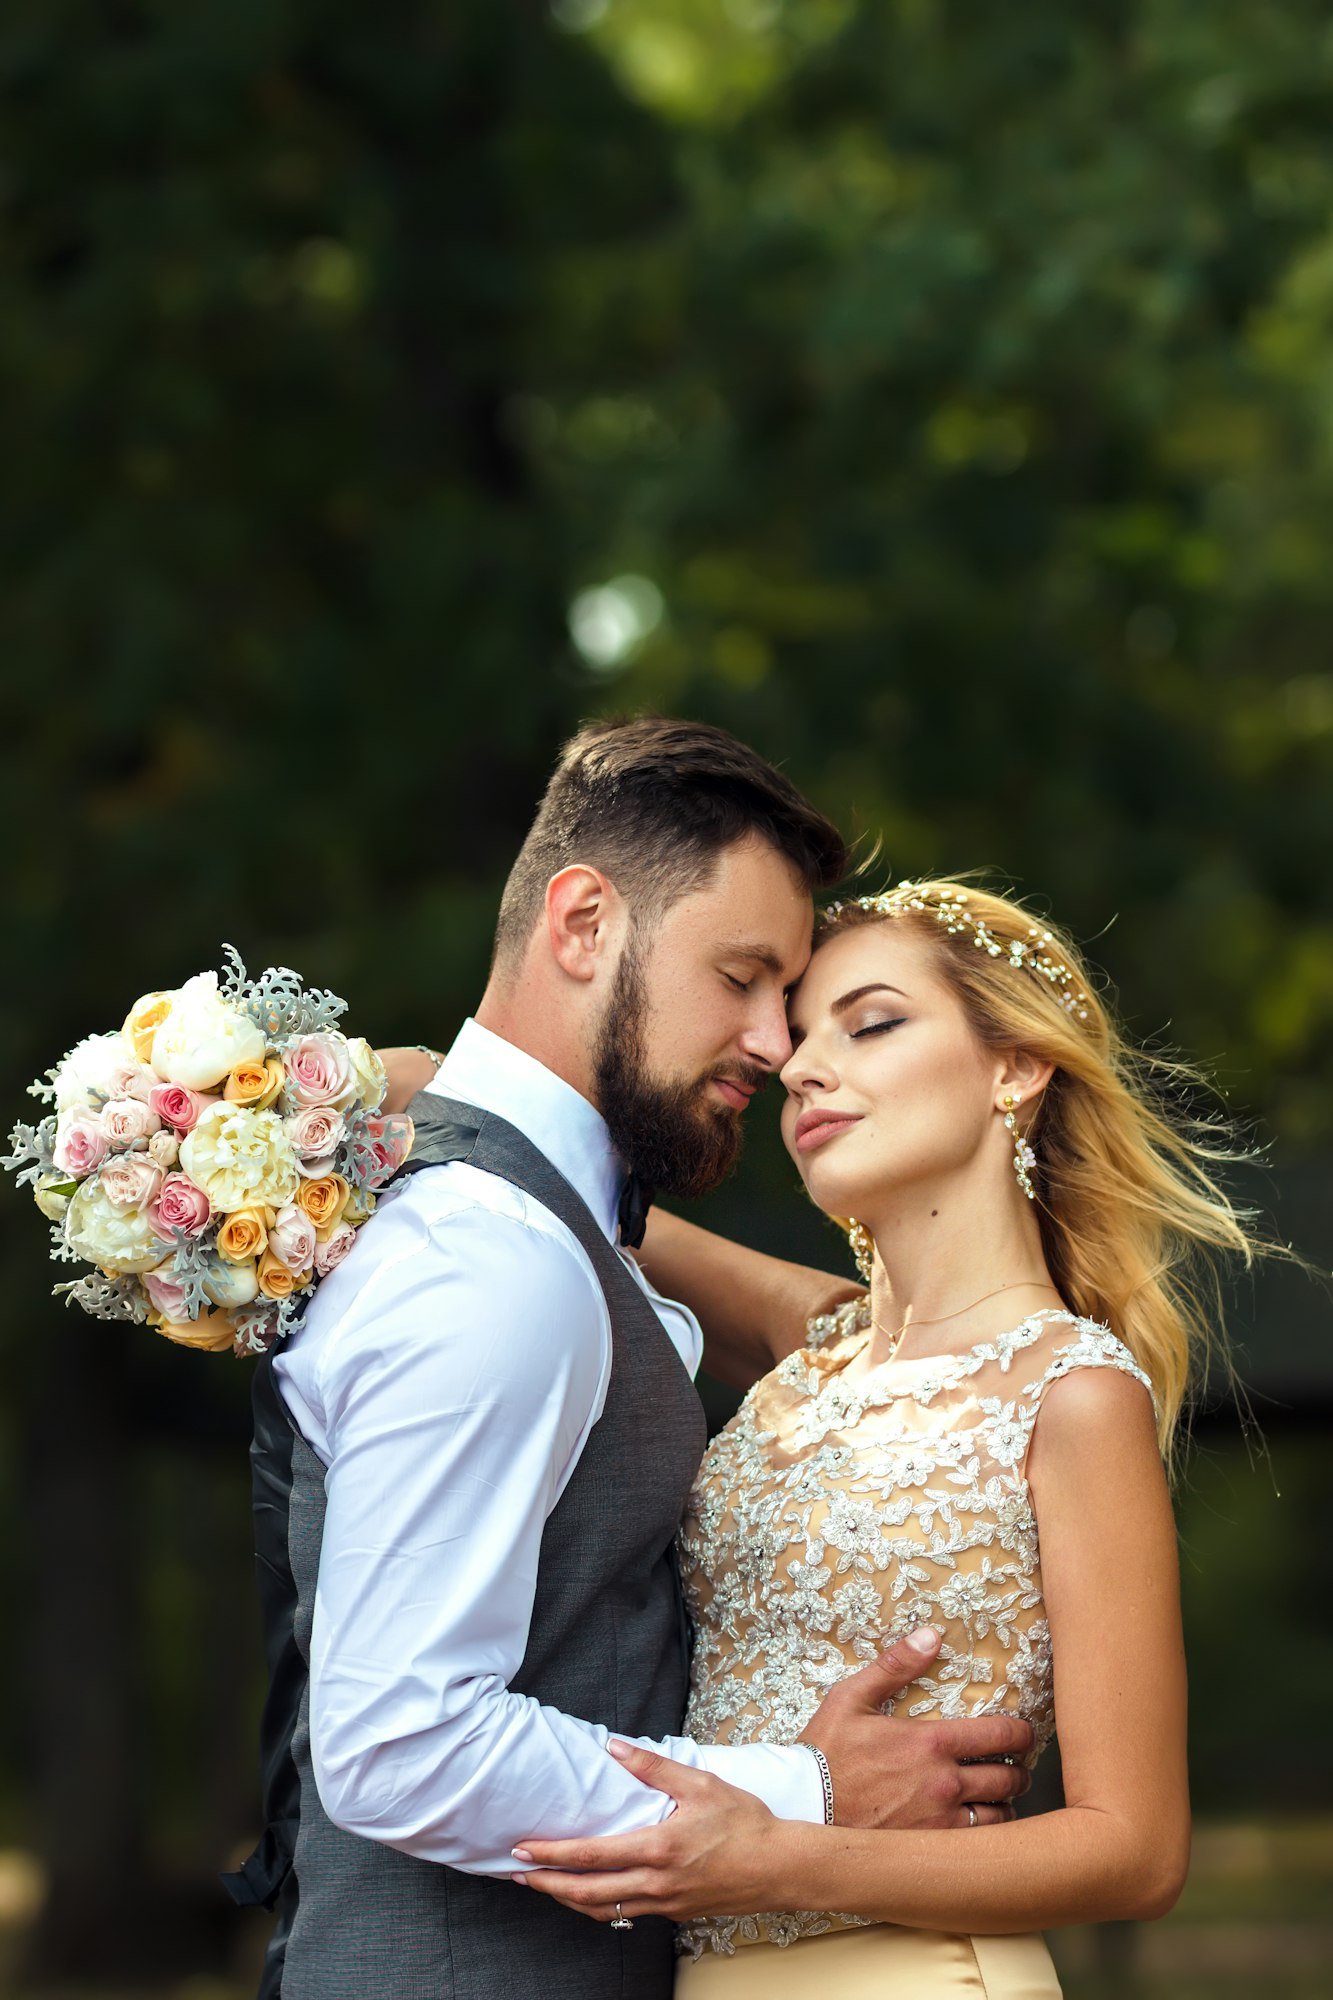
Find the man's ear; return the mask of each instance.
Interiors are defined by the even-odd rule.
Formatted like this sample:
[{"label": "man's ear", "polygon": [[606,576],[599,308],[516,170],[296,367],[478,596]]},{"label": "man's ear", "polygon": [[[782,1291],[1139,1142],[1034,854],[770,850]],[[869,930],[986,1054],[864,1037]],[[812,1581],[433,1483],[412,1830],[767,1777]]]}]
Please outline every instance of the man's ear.
[{"label": "man's ear", "polygon": [[553,959],[564,973],[582,983],[590,982],[606,967],[620,942],[626,921],[625,903],[609,878],[591,866],[576,864],[561,870],[548,881],[545,898],[546,935]]}]

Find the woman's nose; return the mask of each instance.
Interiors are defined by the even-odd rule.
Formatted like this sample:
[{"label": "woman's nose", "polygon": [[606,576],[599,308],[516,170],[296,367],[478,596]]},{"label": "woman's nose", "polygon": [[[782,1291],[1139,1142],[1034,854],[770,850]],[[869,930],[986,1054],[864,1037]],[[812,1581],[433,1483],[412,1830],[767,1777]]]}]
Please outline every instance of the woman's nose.
[{"label": "woman's nose", "polygon": [[836,1079],[832,1074],[827,1063],[822,1059],[812,1041],[805,1039],[796,1048],[780,1072],[780,1082],[792,1094],[808,1091],[829,1089],[836,1086]]}]

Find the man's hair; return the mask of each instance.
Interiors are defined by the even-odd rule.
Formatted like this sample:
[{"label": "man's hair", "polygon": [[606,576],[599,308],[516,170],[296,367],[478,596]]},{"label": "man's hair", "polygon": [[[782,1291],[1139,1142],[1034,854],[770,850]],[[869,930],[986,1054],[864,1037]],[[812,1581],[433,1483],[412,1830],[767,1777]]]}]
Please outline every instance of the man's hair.
[{"label": "man's hair", "polygon": [[846,874],[850,855],[840,832],[776,768],[728,732],[708,725],[653,716],[586,723],[564,747],[504,890],[496,932],[496,961],[516,957],[537,924],[550,877],[579,862],[605,872],[630,906],[636,926],[654,922],[677,900],[708,882],[721,851],[747,836],[759,836],[785,857],[811,891],[832,886]]}]

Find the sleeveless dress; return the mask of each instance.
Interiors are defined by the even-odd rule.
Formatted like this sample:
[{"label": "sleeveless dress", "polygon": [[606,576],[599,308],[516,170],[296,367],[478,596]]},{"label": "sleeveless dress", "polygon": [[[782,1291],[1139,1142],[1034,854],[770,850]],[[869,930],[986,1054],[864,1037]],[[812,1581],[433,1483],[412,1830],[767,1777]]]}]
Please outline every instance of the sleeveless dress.
[{"label": "sleeveless dress", "polygon": [[[1024,1471],[1037,1417],[1048,1385],[1074,1369],[1111,1366],[1152,1387],[1124,1345],[1103,1326],[1051,1308],[965,1353],[890,1362],[857,1382],[843,1373],[872,1337],[864,1299],[809,1322],[809,1343],[757,1384],[704,1456],[680,1534],[681,1569],[695,1636],[687,1732],[701,1743],[794,1742],[830,1687],[922,1622],[944,1633],[939,1657],[885,1712],[956,1719],[1002,1710],[1024,1716],[1035,1731],[1034,1763],[1054,1731],[1051,1646],[1044,1612],[1036,1521]],[[852,1915],[808,1910],[697,1919],[680,1928],[677,2000],[746,2000],[746,1996],[831,1995],[834,2000],[933,2000],[956,1995],[1035,2000],[1061,1992],[1045,1946],[1039,1936],[967,1936],[878,1923]]]}]

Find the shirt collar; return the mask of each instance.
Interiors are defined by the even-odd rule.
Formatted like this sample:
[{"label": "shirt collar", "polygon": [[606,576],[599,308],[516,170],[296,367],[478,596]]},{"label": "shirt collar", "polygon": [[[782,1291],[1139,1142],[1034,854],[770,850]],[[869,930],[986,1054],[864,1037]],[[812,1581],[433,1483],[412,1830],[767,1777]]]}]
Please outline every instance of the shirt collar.
[{"label": "shirt collar", "polygon": [[614,1148],[604,1120],[588,1099],[531,1055],[468,1018],[463,1025],[438,1072],[425,1087],[428,1092],[471,1104],[508,1121],[536,1146],[577,1190],[611,1243],[617,1240],[619,1198],[626,1170]]}]

